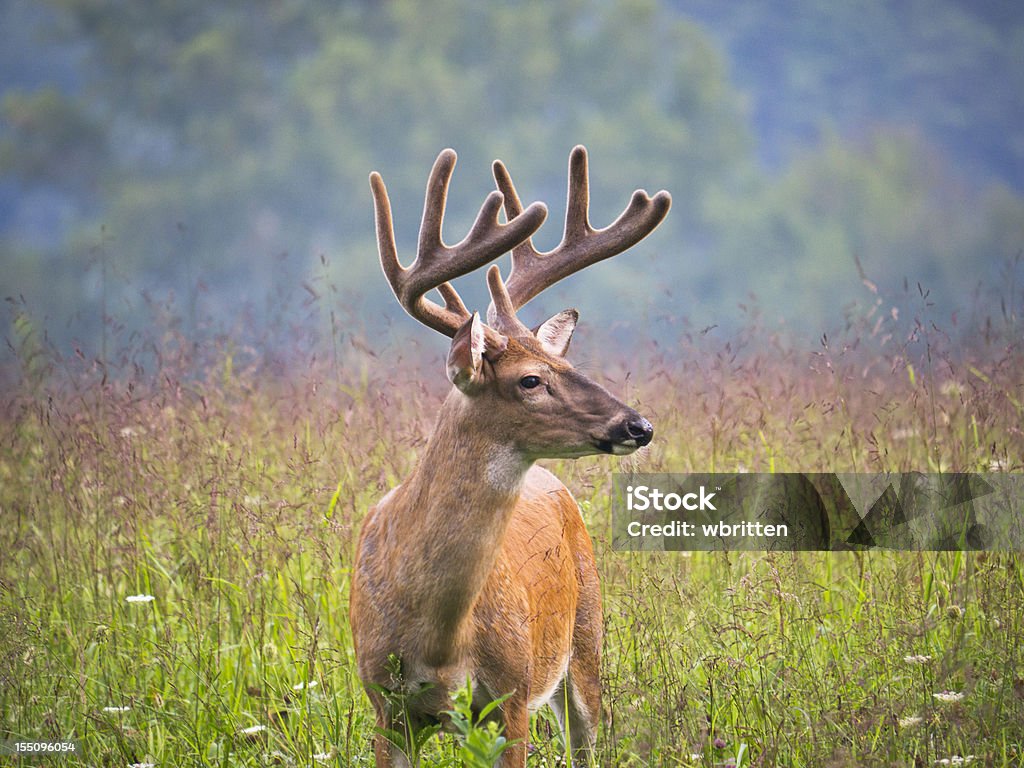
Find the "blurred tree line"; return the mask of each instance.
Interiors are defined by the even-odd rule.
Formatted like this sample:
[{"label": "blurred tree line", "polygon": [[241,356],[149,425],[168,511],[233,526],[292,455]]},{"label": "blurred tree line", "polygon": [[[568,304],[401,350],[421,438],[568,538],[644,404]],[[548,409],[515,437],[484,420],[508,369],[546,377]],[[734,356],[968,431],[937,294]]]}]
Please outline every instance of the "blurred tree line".
[{"label": "blurred tree line", "polygon": [[1024,12],[1018,3],[1001,0],[910,0],[894,3],[860,0],[837,3],[826,0],[772,0],[766,3],[719,2],[715,0],[673,0],[676,7],[700,20],[727,49],[738,86],[756,95],[750,117],[760,138],[761,155],[774,166],[787,162],[799,141],[817,141],[823,121],[850,129],[875,123],[915,125],[947,150],[959,166],[974,175],[1001,178],[1019,190],[1024,187],[1024,69]]},{"label": "blurred tree line", "polygon": [[[1005,100],[980,94],[988,78],[1021,85],[1021,13],[1001,15],[995,2],[965,22],[966,3],[940,0],[920,45],[907,11],[867,2],[835,14],[818,0],[733,4],[613,0],[508,3],[286,0],[263,4],[202,0],[10,0],[0,10],[6,53],[0,128],[0,253],[5,297],[14,297],[18,317],[28,311],[60,342],[74,341],[91,355],[111,330],[126,333],[164,315],[194,334],[209,326],[290,344],[304,311],[318,333],[345,334],[341,307],[352,307],[369,324],[398,313],[377,265],[367,173],[379,169],[388,183],[406,262],[413,253],[427,171],[440,148],[453,145],[461,156],[449,199],[446,237],[461,238],[490,186],[489,163],[498,156],[508,163],[524,200],[544,199],[552,213],[537,240],[551,248],[560,234],[568,150],[581,142],[591,151],[593,223],[603,227],[619,213],[634,186],[671,190],[675,204],[667,222],[635,252],[579,276],[556,298],[603,322],[643,319],[729,325],[753,290],[764,316],[812,337],[842,321],[842,306],[866,295],[862,277],[882,287],[921,281],[942,311],[953,311],[1024,244],[1021,158],[1020,86]],[[843,123],[845,98],[870,102],[855,125]],[[459,288],[479,306],[485,299],[480,277]],[[863,69],[843,71],[856,50]],[[553,297],[536,314],[560,309]],[[806,54],[786,55],[788,41]]]}]

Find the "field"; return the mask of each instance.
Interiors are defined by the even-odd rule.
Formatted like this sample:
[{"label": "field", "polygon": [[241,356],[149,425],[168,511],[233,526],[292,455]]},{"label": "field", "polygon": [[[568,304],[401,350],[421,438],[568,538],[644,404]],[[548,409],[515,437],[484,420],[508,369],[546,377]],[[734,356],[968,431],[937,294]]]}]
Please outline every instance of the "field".
[{"label": "field", "polygon": [[[172,333],[150,343],[146,356],[102,364],[82,358],[58,361],[32,346],[39,339],[26,327],[16,347],[21,365],[0,403],[0,739],[78,740],[81,758],[25,757],[18,765],[368,765],[374,717],[355,675],[347,612],[349,569],[361,518],[370,505],[408,472],[431,426],[442,388],[441,341],[422,357],[345,338],[326,360],[293,359],[277,364],[223,342],[201,349]],[[599,742],[602,765],[757,766],[1024,765],[1024,561],[1006,552],[678,553],[624,553],[610,550],[610,472],[623,465],[649,471],[1021,471],[1024,454],[1024,359],[1004,336],[980,334],[955,343],[924,322],[899,339],[870,323],[809,350],[795,350],[756,330],[732,339],[696,332],[672,347],[591,356],[587,370],[650,417],[658,431],[653,445],[628,459],[597,458],[549,464],[579,499],[596,547],[605,598],[604,724]],[[561,765],[566,760],[551,715],[535,719],[531,765]],[[453,741],[434,739],[423,760],[430,765],[454,762]]]}]

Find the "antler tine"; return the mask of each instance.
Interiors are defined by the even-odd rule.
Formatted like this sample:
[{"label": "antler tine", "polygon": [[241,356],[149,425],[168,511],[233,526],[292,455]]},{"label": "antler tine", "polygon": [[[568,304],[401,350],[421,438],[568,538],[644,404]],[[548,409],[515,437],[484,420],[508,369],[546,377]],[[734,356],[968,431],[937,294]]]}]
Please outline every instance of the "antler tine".
[{"label": "antler tine", "polygon": [[[563,239],[555,249],[546,253],[537,252],[529,238],[512,251],[512,268],[505,285],[513,307],[517,310],[546,288],[580,270],[625,251],[651,233],[667,215],[671,205],[671,195],[663,190],[651,197],[643,190],[636,190],[624,212],[607,228],[596,230],[589,224],[589,179],[587,154],[584,146],[576,146],[570,155],[567,209]],[[494,174],[498,188],[504,194],[506,214],[512,222],[521,213],[522,207],[508,171],[500,161],[494,163]],[[489,322],[496,313],[493,301],[488,311]]]},{"label": "antler tine", "polygon": [[528,335],[531,331],[516,317],[516,309],[513,304],[500,273],[500,269],[497,264],[492,264],[488,269],[486,277],[491,298],[491,302],[486,323],[503,335],[515,337],[522,337]]},{"label": "antler tine", "polygon": [[[382,269],[402,307],[413,317],[429,327],[451,337],[471,315],[449,281],[477,269],[526,240],[540,227],[547,215],[546,206],[535,202],[513,220],[503,224],[497,220],[504,201],[501,192],[494,191],[486,198],[470,231],[462,241],[450,247],[443,243],[441,231],[448,188],[456,160],[456,153],[449,148],[440,153],[433,166],[427,185],[416,258],[409,267],[402,267],[397,256],[390,203],[381,175],[373,172],[369,178],[374,199],[377,235]],[[424,296],[435,287],[446,301],[443,307]]]}]

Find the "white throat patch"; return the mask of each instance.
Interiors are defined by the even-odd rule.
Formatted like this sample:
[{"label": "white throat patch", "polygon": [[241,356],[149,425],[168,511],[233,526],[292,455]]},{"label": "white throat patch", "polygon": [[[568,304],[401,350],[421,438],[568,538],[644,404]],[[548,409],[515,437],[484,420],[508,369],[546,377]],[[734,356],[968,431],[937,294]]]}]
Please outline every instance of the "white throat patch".
[{"label": "white throat patch", "polygon": [[522,456],[509,446],[495,446],[489,453],[486,468],[485,482],[493,489],[513,496],[519,492],[523,479],[528,468],[528,464]]}]

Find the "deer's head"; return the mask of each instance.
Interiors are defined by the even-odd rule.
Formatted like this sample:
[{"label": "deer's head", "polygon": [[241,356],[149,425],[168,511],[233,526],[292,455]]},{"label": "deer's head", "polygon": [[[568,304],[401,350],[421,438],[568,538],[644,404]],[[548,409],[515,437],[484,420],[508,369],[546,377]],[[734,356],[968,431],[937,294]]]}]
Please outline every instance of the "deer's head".
[{"label": "deer's head", "polygon": [[[653,435],[652,424],[574,368],[565,357],[579,315],[572,308],[558,313],[533,330],[518,320],[517,311],[545,288],[583,268],[628,249],[656,228],[670,209],[671,197],[664,190],[651,197],[638,189],[626,210],[607,228],[595,231],[588,222],[589,193],[586,149],[578,145],[570,155],[568,204],[563,240],[552,252],[538,253],[532,245],[532,236],[547,217],[546,206],[536,202],[524,210],[504,164],[496,160],[493,168],[498,190],[489,195],[467,237],[455,246],[446,246],[440,237],[445,201],[456,158],[454,151],[445,149],[435,161],[428,184],[416,259],[407,269],[398,262],[389,200],[381,175],[371,173],[381,265],[398,300],[411,316],[452,339],[447,364],[448,377],[460,394],[458,406],[466,418],[482,426],[492,441],[509,446],[524,458],[575,457],[598,453],[627,454],[649,443]],[[513,267],[506,282],[495,264],[486,271],[491,300],[486,323],[468,310],[449,281],[479,268],[511,250]],[[425,297],[435,287],[445,301],[443,306]],[[503,205],[507,223],[497,221]]]}]

